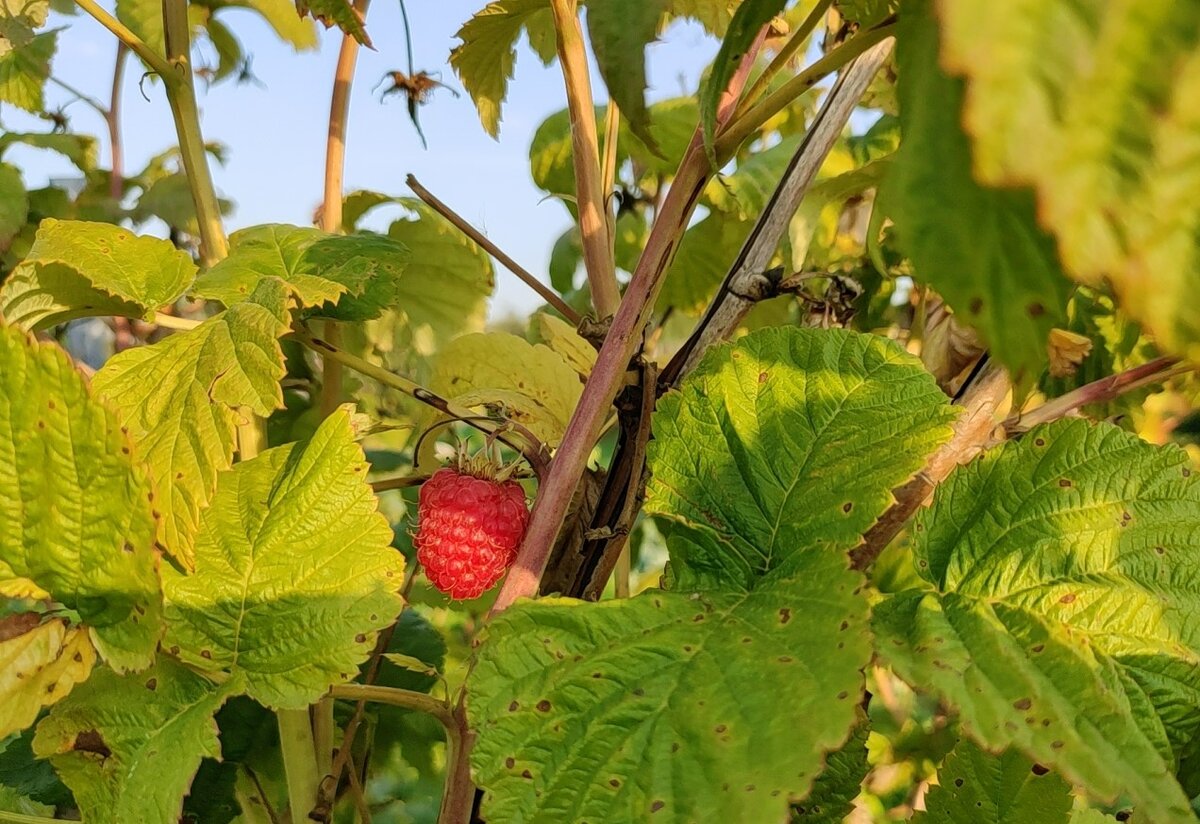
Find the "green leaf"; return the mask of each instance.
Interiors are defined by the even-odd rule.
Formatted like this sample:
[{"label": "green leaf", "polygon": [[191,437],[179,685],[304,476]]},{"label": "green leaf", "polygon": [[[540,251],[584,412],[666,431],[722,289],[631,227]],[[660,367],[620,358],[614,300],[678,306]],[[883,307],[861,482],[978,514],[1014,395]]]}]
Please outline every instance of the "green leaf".
[{"label": "green leaf", "polygon": [[961,740],[938,772],[938,783],[926,796],[926,812],[917,814],[912,821],[921,824],[958,824],[969,821],[985,821],[997,824],[1067,824],[1072,808],[1071,786],[1056,774],[1032,762],[1018,751],[1010,750],[997,755],[983,750],[968,740]]},{"label": "green leaf", "polygon": [[656,153],[658,149],[649,127],[650,122],[645,100],[646,81],[645,47],[656,39],[659,25],[671,0],[607,0],[588,5],[587,20],[589,36],[597,65],[611,98],[617,105],[630,128],[647,147]]},{"label": "green leaf", "polygon": [[879,651],[907,681],[934,689],[962,712],[962,728],[987,749],[1014,747],[1106,800],[1126,792],[1151,820],[1193,821],[1186,798],[1172,776],[1176,754],[1200,733],[1194,698],[1200,688],[1200,628],[1193,619],[1200,574],[1200,535],[1193,526],[1200,509],[1200,485],[1181,449],[1153,447],[1114,427],[1077,420],[1041,427],[959,469],[937,489],[932,506],[918,515],[914,525],[916,569],[937,591],[909,590],[875,608]]},{"label": "green leaf", "polygon": [[0,247],[6,246],[23,227],[28,217],[29,201],[20,171],[9,164],[0,163]]},{"label": "green leaf", "polygon": [[387,235],[408,248],[411,258],[398,282],[393,305],[402,328],[394,343],[426,357],[453,337],[464,332],[481,330],[486,317],[487,299],[494,287],[494,270],[490,256],[481,248],[428,206],[416,199],[404,198],[399,201],[418,218],[402,219],[391,224]]},{"label": "green leaf", "polygon": [[431,390],[467,407],[496,407],[513,420],[524,425],[549,446],[557,446],[582,392],[582,382],[574,368],[558,353],[543,344],[531,344],[522,338],[506,333],[467,334],[450,342],[438,355],[429,386]]},{"label": "green leaf", "polygon": [[278,279],[264,280],[250,300],[237,304],[187,332],[175,333],[154,344],[127,350],[111,358],[95,376],[94,387],[117,411],[153,477],[154,509],[161,514],[159,543],[186,568],[192,566],[192,548],[201,510],[209,504],[219,472],[230,467],[239,406],[263,417],[283,403],[278,381],[284,374],[283,357],[277,339],[289,329],[285,287]]},{"label": "green leaf", "polygon": [[[54,772],[50,764],[35,757],[32,750],[33,729],[27,729],[0,742],[0,786],[14,791],[35,801],[52,807],[74,805],[69,791]],[[10,809],[1,805],[0,809]]]},{"label": "green leaf", "polygon": [[395,298],[397,285],[408,252],[404,246],[390,239],[372,235],[331,235],[316,229],[275,224],[269,224],[241,230],[230,236],[230,255],[198,277],[190,292],[196,296],[233,305],[246,299],[264,278],[277,278],[286,283],[302,308],[333,304],[318,314],[349,319],[364,319],[378,316]]},{"label": "green leaf", "polygon": [[899,4],[899,0],[838,0],[835,4],[844,18],[861,26],[871,26],[876,25],[889,15],[895,12]]},{"label": "green leaf", "polygon": [[788,225],[788,234],[791,251],[791,262],[794,270],[799,272],[803,269],[823,214],[832,206],[840,213],[847,200],[877,186],[890,167],[891,159],[884,158],[824,180],[810,187]]},{"label": "green leaf", "polygon": [[286,0],[233,0],[230,5],[254,10],[266,21],[282,41],[292,46],[295,51],[308,51],[317,49],[319,42],[316,29],[312,22],[298,14],[295,4]]},{"label": "green leaf", "polygon": [[671,569],[681,588],[710,583],[732,588],[749,588],[764,574],[782,574],[816,549],[836,555],[849,550],[893,500],[891,491],[917,473],[932,450],[950,438],[954,411],[918,360],[885,338],[847,331],[781,327],[764,329],[709,352],[679,390],[660,399],[649,454],[652,477],[647,490],[646,512],[675,521],[669,542],[672,552]]},{"label": "green leaf", "polygon": [[736,169],[732,174],[715,176],[707,185],[702,196],[702,202],[711,209],[734,214],[741,220],[754,220],[764,209],[776,189],[801,142],[801,136],[788,136],[770,148],[754,153],[739,161]]},{"label": "green leaf", "polygon": [[536,339],[561,356],[563,360],[571,366],[580,377],[586,380],[594,367],[597,356],[596,348],[579,335],[574,327],[557,317],[546,312],[537,312],[533,317],[530,324],[531,332],[536,334]]},{"label": "green leaf", "polygon": [[864,718],[855,729],[846,745],[828,755],[823,771],[816,780],[810,793],[800,802],[793,805],[791,823],[796,824],[841,824],[853,809],[853,801],[861,792],[861,785],[871,768],[868,759],[867,741],[869,728]]},{"label": "green leaf", "polygon": [[0,325],[0,499],[7,503],[0,511],[0,594],[17,597],[37,592],[77,612],[102,656],[119,669],[143,667],[150,663],[161,629],[161,598],[149,479],[131,455],[131,443],[111,410],[94,397],[65,353],[56,346],[37,343],[19,330]]},{"label": "green leaf", "polygon": [[848,570],[845,558],[832,551],[801,552],[789,578],[773,577],[749,593],[651,591],[634,598],[590,604],[558,598],[519,603],[491,621],[468,685],[468,718],[479,736],[471,753],[473,773],[484,792],[483,815],[487,820],[538,822],[593,821],[608,823],[662,821],[779,821],[785,816],[789,796],[803,796],[821,768],[825,752],[843,744],[864,688],[860,669],[870,657],[864,629],[866,602],[855,594],[862,578]]},{"label": "green leaf", "polygon": [[32,746],[39,757],[48,758],[73,793],[85,820],[96,824],[177,821],[192,778],[203,757],[221,757],[214,714],[239,685],[237,678],[216,685],[168,658],[162,656],[154,668],[134,675],[120,676],[110,670],[99,670],[40,723]]},{"label": "green leaf", "polygon": [[938,4],[942,19],[944,64],[969,78],[963,121],[974,139],[975,170],[981,180],[997,186],[1032,185],[1037,192],[1038,218],[1057,238],[1064,265],[1077,279],[1095,286],[1111,281],[1129,314],[1147,324],[1165,346],[1198,356],[1200,345],[1200,213],[1193,194],[1200,186],[1200,164],[1195,153],[1200,134],[1195,102],[1200,98],[1200,5],[1188,2],[1116,3],[1024,0],[1002,6],[982,0]]},{"label": "green leaf", "polygon": [[485,131],[494,138],[498,138],[502,103],[507,93],[508,82],[512,78],[516,52],[516,42],[523,28],[529,30],[532,40],[534,31],[552,24],[552,14],[548,0],[495,0],[467,21],[455,35],[462,42],[451,51],[450,63],[475,105]]},{"label": "green leaf", "polygon": [[346,195],[343,199],[342,229],[347,232],[354,232],[359,230],[359,223],[368,212],[381,205],[398,202],[398,198],[370,190],[357,190]]},{"label": "green leaf", "polygon": [[[628,124],[623,122],[618,134],[618,167],[628,158],[632,158],[646,176],[673,177],[677,165],[694,133],[697,120],[697,104],[693,98],[670,98],[649,106],[649,133],[657,147],[657,153],[651,150],[629,131]],[[548,193],[566,198],[573,197],[575,188],[569,111],[563,109],[548,116],[536,130],[529,151],[531,173],[536,185]],[[597,129],[602,129],[603,108],[596,107]]]},{"label": "green leaf", "polygon": [[157,55],[165,57],[166,52],[161,3],[154,0],[115,0],[115,13],[119,21],[123,23]]},{"label": "green leaf", "polygon": [[43,133],[27,133],[5,132],[0,135],[0,157],[10,147],[16,143],[54,151],[64,156],[83,172],[87,172],[95,168],[97,160],[97,144],[95,138],[87,135]]},{"label": "green leaf", "polygon": [[719,213],[711,213],[685,231],[667,273],[658,301],[658,308],[672,307],[687,314],[698,314],[705,309],[732,265],[752,228],[753,223]]},{"label": "green leaf", "polygon": [[733,16],[733,12],[741,0],[670,0],[670,13],[674,16],[694,19],[702,25],[709,33],[720,37],[724,35]]},{"label": "green leaf", "polygon": [[204,510],[195,549],[195,573],[163,572],[169,630],[163,645],[195,668],[243,674],[248,696],[273,708],[302,708],[315,701],[333,684],[350,680],[374,647],[376,631],[390,624],[400,611],[404,558],[390,544],[393,535],[366,480],[367,463],[353,436],[348,405],[326,419],[310,440],[269,450],[221,475],[211,506]]},{"label": "green leaf", "polygon": [[65,620],[57,619],[39,625],[30,630],[0,642],[0,735],[6,736],[24,729],[34,723],[43,707],[50,705],[67,696],[75,686],[88,678],[95,663],[96,652],[89,640],[87,629],[83,627],[69,627]]},{"label": "green leaf", "polygon": [[336,26],[346,34],[351,36],[362,45],[373,48],[373,44],[365,29],[363,14],[359,12],[349,0],[296,0],[296,10],[302,17],[308,15],[327,28]]},{"label": "green leaf", "polygon": [[[193,195],[186,174],[181,172],[167,175],[156,180],[143,191],[131,215],[135,223],[141,223],[156,216],[173,229],[178,229],[194,236],[199,235]],[[234,205],[226,199],[218,198],[218,202],[222,215],[228,215]]]},{"label": "green leaf", "polygon": [[717,113],[721,96],[762,27],[784,10],[787,0],[743,0],[735,12],[722,41],[707,78],[702,84],[699,95],[700,117],[706,149],[712,159]]},{"label": "green leaf", "polygon": [[49,8],[49,0],[0,0],[0,59],[10,53],[14,48],[18,49],[28,45],[35,37],[34,30],[44,25],[48,16]]},{"label": "green leaf", "polygon": [[26,44],[6,52],[0,49],[0,102],[6,102],[30,112],[41,112],[44,108],[44,85],[50,73],[50,62],[55,52],[57,32],[52,31],[33,36]]},{"label": "green leaf", "polygon": [[189,255],[165,240],[134,235],[128,230],[111,224],[76,221],[62,221],[49,218],[42,222],[28,256],[0,287],[0,311],[9,323],[31,329],[43,329],[74,318],[116,314],[150,319],[157,308],[175,301],[189,285],[197,270]]},{"label": "green leaf", "polygon": [[1071,286],[1060,270],[1053,238],[1037,226],[1034,195],[1026,189],[990,189],[977,184],[972,176],[972,149],[959,123],[964,84],[943,74],[937,65],[937,29],[926,2],[909,3],[900,19],[897,41],[903,138],[883,196],[895,223],[901,247],[911,259],[917,277],[933,285],[963,321],[977,327],[989,343],[992,354],[1011,369],[1039,373],[1046,365],[1048,331],[1065,324],[1065,305]]},{"label": "green leaf", "polygon": [[582,260],[582,245],[577,227],[573,226],[562,233],[553,245],[548,266],[552,287],[563,295],[574,290],[575,277]]}]

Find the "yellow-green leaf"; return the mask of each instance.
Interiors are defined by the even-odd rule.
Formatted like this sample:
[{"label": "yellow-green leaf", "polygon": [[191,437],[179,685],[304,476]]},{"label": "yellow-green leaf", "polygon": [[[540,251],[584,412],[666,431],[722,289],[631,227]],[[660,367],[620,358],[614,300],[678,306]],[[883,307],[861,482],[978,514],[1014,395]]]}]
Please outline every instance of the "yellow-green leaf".
[{"label": "yellow-green leaf", "polygon": [[161,600],[150,482],[115,414],[91,394],[82,376],[58,346],[39,343],[17,329],[0,325],[0,593],[10,596],[33,595],[58,602],[77,612],[101,655],[118,669],[148,666],[161,632]]},{"label": "yellow-green leaf", "polygon": [[68,626],[65,620],[57,619],[39,625],[29,631],[0,642],[0,738],[29,727],[36,720],[41,709],[65,698],[75,686],[89,678],[96,655],[85,628]]},{"label": "yellow-green leaf", "polygon": [[163,645],[187,663],[201,669],[244,675],[248,695],[275,708],[302,708],[315,701],[333,684],[350,680],[374,647],[376,631],[390,624],[400,611],[404,558],[391,544],[392,533],[366,480],[367,467],[362,450],[353,439],[348,405],[326,419],[310,440],[269,450],[221,475],[211,506],[202,512],[202,527],[196,542],[194,573],[164,572],[169,628]]},{"label": "yellow-green leaf", "polygon": [[40,329],[80,317],[113,314],[149,318],[157,308],[177,300],[194,278],[197,269],[190,256],[166,240],[133,234],[128,230],[111,224],[46,218],[39,227],[31,252],[0,287],[0,311],[9,323],[29,329]]},{"label": "yellow-green leaf", "polygon": [[438,355],[430,385],[431,389],[466,406],[498,407],[508,417],[524,425],[550,446],[557,446],[582,392],[582,383],[578,374],[564,358],[546,345],[529,343],[522,338],[506,333],[469,334],[453,341]]},{"label": "yellow-green leaf", "polygon": [[1175,0],[1015,0],[1001,4],[985,0],[939,2],[945,66],[968,77],[964,122],[974,139],[975,171],[983,181],[997,186],[1032,185],[1037,191],[1039,220],[1056,236],[1065,266],[1077,279],[1090,284],[1112,281],[1127,311],[1150,327],[1165,346],[1197,356],[1200,350],[1200,203],[1194,195],[1200,188],[1200,4]]},{"label": "yellow-green leaf", "polygon": [[84,820],[90,824],[122,824],[180,821],[183,799],[202,758],[221,758],[215,712],[241,685],[235,677],[216,685],[165,656],[150,670],[121,677],[110,670],[100,669],[38,725],[32,748],[39,757],[48,758],[73,794]]},{"label": "yellow-green leaf", "polygon": [[216,485],[217,473],[229,467],[232,458],[235,424],[246,414],[265,416],[283,403],[278,381],[284,375],[283,356],[277,339],[289,329],[285,285],[272,277],[263,281],[249,300],[239,303],[187,332],[176,333],[155,344],[131,349],[114,356],[95,376],[95,389],[115,407],[154,479],[154,508],[160,515],[160,544],[187,568],[192,565],[192,545],[202,509],[207,506]]}]

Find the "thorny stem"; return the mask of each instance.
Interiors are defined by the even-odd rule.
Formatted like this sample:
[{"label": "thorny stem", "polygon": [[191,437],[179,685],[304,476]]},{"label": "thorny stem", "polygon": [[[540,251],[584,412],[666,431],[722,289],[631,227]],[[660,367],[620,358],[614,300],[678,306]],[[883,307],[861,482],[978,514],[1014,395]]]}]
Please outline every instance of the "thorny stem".
[{"label": "thorny stem", "polygon": [[751,135],[772,117],[821,80],[893,34],[893,25],[884,24],[868,30],[860,32],[798,73],[761,101],[733,118],[727,127],[718,134],[715,143],[718,157],[728,157]]},{"label": "thorny stem", "polygon": [[[599,432],[628,371],[632,358],[638,349],[665,272],[672,259],[680,235],[687,224],[710,173],[709,161],[703,147],[701,133],[697,128],[651,231],[630,283],[608,333],[547,475],[541,479],[523,544],[492,609],[493,616],[520,598],[535,595],[541,576]],[[718,125],[726,123],[763,40],[761,33],[735,73],[718,106]]]},{"label": "thorny stem", "polygon": [[852,568],[864,571],[891,542],[930,495],[935,487],[944,480],[955,467],[970,460],[991,442],[996,425],[996,412],[1010,391],[1011,385],[1006,371],[988,363],[955,404],[965,410],[954,424],[952,438],[932,455],[921,472],[909,482],[894,492],[895,502],[864,535],[863,542],[850,553]]},{"label": "thorny stem", "polygon": [[1125,371],[1096,380],[1051,400],[1028,412],[1015,414],[1005,420],[1003,425],[1007,435],[1012,436],[1026,432],[1038,425],[1059,419],[1084,406],[1111,401],[1123,394],[1149,384],[1161,382],[1176,374],[1194,370],[1198,366],[1186,364],[1175,370],[1181,362],[1178,357],[1161,357]]},{"label": "thorny stem", "polygon": [[621,298],[615,272],[605,207],[607,198],[602,186],[599,149],[589,71],[576,0],[550,0],[556,28],[557,49],[566,89],[570,119],[579,224],[585,268],[597,317],[601,320],[615,314]]},{"label": "thorny stem", "polygon": [[758,100],[777,74],[782,71],[808,41],[809,37],[817,27],[834,0],[818,0],[809,14],[789,36],[787,41],[743,95],[739,104],[738,111],[743,111]]},{"label": "thorny stem", "polygon": [[430,476],[426,474],[420,474],[416,475],[409,475],[375,481],[371,483],[372,490],[377,494],[384,491],[409,488],[420,485],[429,479]]},{"label": "thorny stem", "polygon": [[190,60],[190,28],[187,16],[187,0],[162,0],[163,20],[169,71],[163,78],[175,123],[184,167],[192,191],[201,241],[201,258],[206,266],[211,266],[228,255],[228,247],[200,125]]},{"label": "thorny stem", "polygon": [[522,454],[539,477],[545,473],[550,449],[524,426],[514,421],[506,420],[496,423],[481,417],[471,410],[453,403],[411,380],[355,356],[314,335],[304,326],[293,327],[292,337],[325,357],[337,359],[344,365],[379,382],[384,385],[401,392],[446,414],[460,419],[482,432],[494,435],[501,441]]},{"label": "thorny stem", "polygon": [[413,175],[409,174],[406,179],[407,185],[421,200],[432,208],[469,238],[486,251],[533,290],[572,324],[577,326],[583,318],[573,309],[556,293],[537,280],[535,276],[521,266],[489,239],[452,209],[426,189]]},{"label": "thorny stem", "polygon": [[173,82],[178,82],[173,78],[174,70],[164,57],[155,52],[131,30],[93,0],[76,0],[77,5],[106,28],[131,50],[135,53],[156,73],[160,75],[168,86]]}]

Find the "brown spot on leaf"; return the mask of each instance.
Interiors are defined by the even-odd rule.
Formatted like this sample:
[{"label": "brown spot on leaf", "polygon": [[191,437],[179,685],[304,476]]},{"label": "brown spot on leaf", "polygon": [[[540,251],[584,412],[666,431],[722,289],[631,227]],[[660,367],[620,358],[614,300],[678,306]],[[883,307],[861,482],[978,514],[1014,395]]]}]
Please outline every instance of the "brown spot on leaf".
[{"label": "brown spot on leaf", "polygon": [[1022,711],[1030,709],[1032,705],[1031,698],[1025,697],[1013,703],[1014,708]]},{"label": "brown spot on leaf", "polygon": [[971,314],[979,314],[983,306],[982,298],[976,297],[970,301],[968,308]]},{"label": "brown spot on leaf", "polygon": [[1040,764],[1032,764],[1031,770],[1034,775],[1039,776],[1043,776],[1049,773],[1051,771],[1048,768]]},{"label": "brown spot on leaf", "polygon": [[540,712],[544,713],[549,712],[552,706],[550,701],[543,699],[536,704],[536,709]]},{"label": "brown spot on leaf", "polygon": [[532,779],[533,776],[530,770],[526,769],[526,770],[522,771],[521,776],[526,779]]},{"label": "brown spot on leaf", "polygon": [[515,766],[515,760],[512,756],[505,758],[505,764],[506,768],[511,769]]},{"label": "brown spot on leaf", "polygon": [[779,611],[779,618],[781,624],[786,624],[790,621],[792,616],[790,608],[783,607]]},{"label": "brown spot on leaf", "polygon": [[961,787],[965,784],[964,779],[960,777],[955,779],[954,783],[956,787]]},{"label": "brown spot on leaf", "polygon": [[363,643],[368,639],[364,633],[360,633],[355,636],[355,641],[358,643]]},{"label": "brown spot on leaf", "polygon": [[1045,308],[1041,303],[1033,302],[1027,306],[1028,315],[1035,318],[1042,316],[1046,312]]},{"label": "brown spot on leaf", "polygon": [[200,651],[200,656],[205,659],[211,660],[212,654],[210,650],[205,649]]},{"label": "brown spot on leaf", "polygon": [[157,687],[157,679],[152,677],[146,682],[145,686],[148,690],[155,691]]},{"label": "brown spot on leaf", "polygon": [[1064,747],[1064,742],[1060,740],[1056,740],[1051,742],[1052,749],[1060,749]]},{"label": "brown spot on leaf", "polygon": [[1060,599],[1060,603],[1065,605],[1073,603],[1077,598],[1076,594],[1072,593],[1068,593],[1063,595]]},{"label": "brown spot on leaf", "polygon": [[516,712],[519,708],[519,704],[515,699],[508,706],[508,712]]},{"label": "brown spot on leaf", "polygon": [[107,746],[99,732],[93,729],[78,733],[71,748],[78,752],[87,752],[99,755],[105,759],[112,755],[111,749]]},{"label": "brown spot on leaf", "polygon": [[651,813],[655,813],[664,808],[666,803],[660,800],[656,800],[650,805],[650,809]]},{"label": "brown spot on leaf", "polygon": [[765,383],[768,379],[768,373],[765,371],[759,373],[758,378],[758,382],[760,385]]},{"label": "brown spot on leaf", "polygon": [[1059,487],[1066,488],[1072,488],[1072,483],[1069,479],[1063,478],[1058,481]]},{"label": "brown spot on leaf", "polygon": [[853,502],[847,502],[842,505],[842,511],[845,513],[850,513],[853,508]]}]

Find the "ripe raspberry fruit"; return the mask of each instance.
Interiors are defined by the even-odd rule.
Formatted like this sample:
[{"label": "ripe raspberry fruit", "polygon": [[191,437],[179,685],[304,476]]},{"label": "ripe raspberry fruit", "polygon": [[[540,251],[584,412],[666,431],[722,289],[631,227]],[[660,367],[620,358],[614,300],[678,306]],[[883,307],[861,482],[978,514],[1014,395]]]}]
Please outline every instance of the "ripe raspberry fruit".
[{"label": "ripe raspberry fruit", "polygon": [[476,598],[496,584],[514,560],[527,525],[529,515],[522,487],[514,480],[497,480],[492,466],[476,464],[465,469],[442,468],[421,486],[418,509],[418,530],[414,538],[419,560],[434,586],[456,600]]}]

